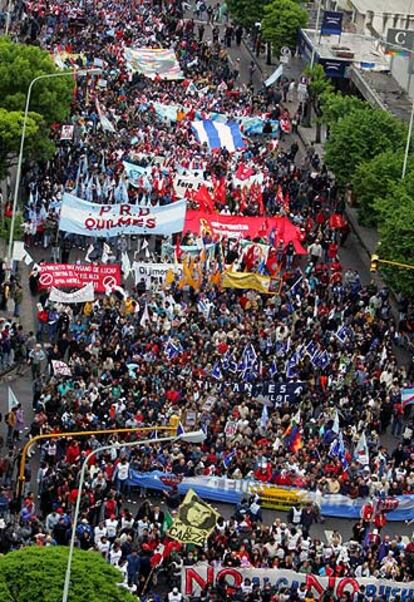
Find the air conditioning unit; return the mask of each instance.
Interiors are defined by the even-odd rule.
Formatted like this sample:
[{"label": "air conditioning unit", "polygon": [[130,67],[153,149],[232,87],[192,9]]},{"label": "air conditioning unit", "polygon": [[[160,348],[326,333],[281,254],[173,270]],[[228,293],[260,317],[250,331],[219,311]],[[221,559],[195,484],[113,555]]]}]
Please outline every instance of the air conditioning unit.
[{"label": "air conditioning unit", "polygon": [[339,58],[352,59],[354,58],[355,54],[350,48],[343,46],[333,46],[332,45],[331,50],[334,55]]}]

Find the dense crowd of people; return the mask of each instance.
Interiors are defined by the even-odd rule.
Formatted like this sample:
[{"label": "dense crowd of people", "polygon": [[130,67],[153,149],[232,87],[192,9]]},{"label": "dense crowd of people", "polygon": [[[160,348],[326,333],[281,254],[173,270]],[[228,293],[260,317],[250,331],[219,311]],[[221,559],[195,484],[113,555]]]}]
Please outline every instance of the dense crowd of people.
[{"label": "dense crowd of people", "polygon": [[[287,569],[324,576],[375,577],[405,582],[413,579],[414,543],[380,533],[386,522],[385,501],[414,492],[413,421],[400,396],[413,375],[397,364],[393,349],[405,333],[392,320],[388,290],[362,285],[358,272],[342,267],[338,253],[348,234],[343,199],[312,146],[299,162],[297,143],[288,135],[301,116],[282,107],[281,95],[293,96],[292,82],[282,81],[279,87],[259,90],[240,82],[240,65],[229,62],[226,48],[243,33],[226,22],[226,9],[218,3],[213,10],[198,1],[194,17],[209,21],[195,23],[184,4],[158,0],[80,3],[69,0],[64,3],[28,2],[15,5],[20,14],[19,39],[42,45],[67,66],[102,66],[104,75],[90,77],[77,85],[72,107],[73,139],[61,141],[56,131],[57,153],[47,169],[35,166],[27,176],[28,200],[25,209],[25,243],[47,248],[56,241],[60,207],[64,190],[91,202],[123,202],[155,206],[177,201],[173,177],[196,172],[212,183],[214,210],[222,214],[285,218],[296,227],[297,241],[287,244],[280,231],[258,241],[217,238],[211,231],[184,232],[179,240],[157,240],[153,257],[165,259],[168,249],[185,262],[187,248],[212,248],[208,259],[199,252],[194,260],[200,279],[199,287],[177,278],[167,286],[143,281],[113,290],[91,302],[69,306],[50,302],[44,290],[38,300],[38,333],[24,333],[17,322],[1,320],[2,368],[15,361],[21,373],[29,362],[33,379],[33,420],[27,424],[20,405],[6,413],[7,441],[1,468],[4,490],[0,495],[0,551],[4,553],[26,545],[65,545],[69,542],[81,463],[102,442],[119,443],[110,452],[98,453],[90,460],[76,533],[79,548],[96,550],[124,573],[126,587],[140,595],[157,596],[156,573],[173,587],[167,599],[180,601],[179,578],[183,567],[200,563],[230,567]],[[260,500],[255,496],[243,498],[229,520],[220,519],[203,548],[170,545],[170,555],[159,562],[157,549],[169,546],[168,519],[181,503],[176,487],[168,488],[162,499],[168,511],[145,498],[137,512],[131,501],[150,493],[133,485],[132,473],[167,472],[176,478],[216,476],[289,487],[313,493],[315,502],[289,512],[287,525],[277,518],[271,526],[264,524]],[[207,436],[203,444],[177,442],[125,447],[123,443],[145,435],[86,436],[75,439],[46,439],[38,445],[41,461],[37,475],[26,464],[24,497],[21,508],[10,493],[21,438],[60,432],[164,426],[202,427]],[[190,123],[197,116],[227,115],[239,121],[242,132],[249,118],[259,118],[264,125],[262,134],[248,137],[246,151],[230,154],[225,148],[213,153],[196,139]],[[312,535],[312,525],[321,519],[320,499],[335,494],[366,501],[348,542],[336,530],[326,544]],[[184,81],[150,80],[129,71],[124,50],[144,46],[173,48],[184,73]],[[200,593],[199,600],[313,600],[305,585],[294,591],[246,579],[238,591],[223,582]],[[220,287],[215,275],[225,264],[238,270],[281,277],[277,296]],[[19,312],[22,296],[19,280],[0,271],[6,304],[11,295]],[[68,262],[73,248],[90,246],[87,238],[68,235],[61,238],[62,260]],[[115,260],[130,249],[130,241],[122,237],[108,241]],[[145,167],[145,174],[131,183],[124,162]],[[388,450],[381,437],[388,432],[398,438],[396,449]],[[278,121],[287,143],[274,138],[273,122]],[[401,323],[407,328],[410,307],[402,305]],[[103,106],[113,131],[104,128],[100,113]],[[267,399],[263,384],[275,387],[279,393]],[[37,294],[37,267],[31,277],[32,293]],[[53,361],[64,362],[65,370],[53,368]],[[326,602],[339,599],[327,589]],[[197,200],[189,195],[188,206],[197,207]],[[358,455],[365,436],[364,461]],[[206,38],[211,23],[213,42]]]}]

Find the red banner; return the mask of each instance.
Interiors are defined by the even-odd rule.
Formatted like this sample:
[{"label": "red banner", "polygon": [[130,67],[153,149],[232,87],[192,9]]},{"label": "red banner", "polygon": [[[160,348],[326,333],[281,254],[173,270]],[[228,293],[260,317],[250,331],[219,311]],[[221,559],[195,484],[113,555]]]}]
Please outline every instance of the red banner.
[{"label": "red banner", "polygon": [[102,265],[90,263],[86,264],[67,264],[45,263],[40,264],[39,283],[39,288],[49,288],[53,286],[57,288],[68,288],[83,287],[86,283],[93,282],[95,292],[105,292],[106,289],[121,284],[121,275],[120,266],[116,264]]},{"label": "red banner", "polygon": [[272,231],[274,231],[276,243],[282,239],[285,246],[292,241],[297,254],[306,254],[305,250],[302,246],[300,240],[300,229],[292,224],[287,217],[254,217],[213,214],[203,211],[187,209],[184,229],[184,233],[189,231],[197,235],[202,231],[209,231],[214,235],[219,235],[237,238],[248,238],[253,239],[259,237],[267,238]]}]

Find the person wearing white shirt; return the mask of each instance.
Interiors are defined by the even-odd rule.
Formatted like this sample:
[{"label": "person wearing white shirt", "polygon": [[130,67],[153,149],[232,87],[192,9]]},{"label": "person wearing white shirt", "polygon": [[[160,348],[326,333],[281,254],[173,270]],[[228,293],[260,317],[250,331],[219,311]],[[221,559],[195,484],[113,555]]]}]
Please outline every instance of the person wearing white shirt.
[{"label": "person wearing white shirt", "polygon": [[116,515],[112,515],[110,518],[106,519],[105,524],[105,525],[107,532],[107,536],[110,541],[113,541],[116,537],[118,525],[118,521],[115,516]]},{"label": "person wearing white shirt", "polygon": [[99,552],[106,558],[107,558],[110,546],[110,544],[106,536],[103,536],[101,540],[96,544]]},{"label": "person wearing white shirt", "polygon": [[130,464],[124,456],[117,465],[115,470],[114,479],[116,486],[117,490],[125,494],[129,475]]},{"label": "person wearing white shirt", "polygon": [[94,538],[96,543],[99,543],[102,538],[107,536],[107,529],[103,521],[101,521],[94,529]]},{"label": "person wearing white shirt", "polygon": [[122,552],[120,546],[116,541],[110,548],[109,552],[108,557],[110,564],[114,566],[118,566],[119,560],[120,560],[122,556]]}]

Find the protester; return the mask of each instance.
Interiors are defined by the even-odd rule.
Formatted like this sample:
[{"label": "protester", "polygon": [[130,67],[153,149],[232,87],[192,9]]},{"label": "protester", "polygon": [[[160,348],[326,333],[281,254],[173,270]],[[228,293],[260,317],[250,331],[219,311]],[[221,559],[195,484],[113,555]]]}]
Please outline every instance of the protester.
[{"label": "protester", "polygon": [[[281,220],[284,229],[245,239],[217,235],[208,227],[183,232],[181,237],[158,239],[149,252],[147,239],[139,240],[138,257],[182,264],[183,273],[169,280],[145,279],[116,288],[82,305],[51,302],[39,278],[42,263],[31,271],[30,286],[33,296],[39,292],[37,343],[32,332],[21,341],[17,326],[3,324],[2,353],[7,366],[12,348],[22,345],[32,370],[34,418],[27,435],[163,426],[192,428],[191,415],[207,435],[203,444],[155,442],[129,447],[123,443],[145,438],[135,433],[46,440],[41,448],[41,464],[37,477],[39,499],[34,499],[28,478],[22,508],[16,509],[18,524],[8,524],[2,546],[5,552],[26,545],[68,545],[82,461],[101,444],[114,444],[110,452],[97,452],[89,461],[76,536],[79,548],[96,550],[123,573],[124,586],[139,595],[154,590],[154,574],[170,570],[167,600],[182,600],[176,575],[199,562],[215,566],[293,570],[302,575],[361,577],[370,576],[404,582],[412,580],[412,545],[380,534],[397,496],[414,493],[414,448],[409,408],[402,405],[401,390],[410,384],[404,369],[398,366],[392,348],[398,336],[390,316],[389,291],[362,286],[358,272],[343,269],[338,255],[346,227],[343,200],[313,147],[303,160],[291,135],[290,113],[274,101],[275,93],[239,84],[240,66],[231,67],[220,39],[220,24],[227,11],[197,1],[194,17],[205,21],[196,27],[179,2],[168,1],[80,3],[68,0],[64,3],[25,2],[19,36],[37,41],[67,67],[102,65],[104,74],[77,83],[72,106],[73,139],[62,141],[56,129],[57,154],[46,168],[35,167],[27,176],[28,200],[25,211],[25,244],[47,250],[56,237],[64,191],[94,203],[128,203],[148,208],[166,206],[178,200],[174,177],[195,174],[210,184],[209,189],[186,194],[189,210],[208,209],[210,214]],[[289,512],[291,527],[277,518],[271,526],[264,524],[261,503],[263,495],[242,498],[229,520],[219,519],[204,547],[172,545],[167,532],[182,500],[177,485],[187,477],[214,477],[298,489],[306,501]],[[314,537],[314,523],[322,520],[321,502],[334,494],[361,503],[361,518],[348,542],[335,533],[326,545]],[[312,600],[312,593],[302,586],[295,591],[246,578],[239,589],[222,582],[200,593],[201,600]],[[138,47],[173,48],[185,77],[181,80],[149,79],[128,69],[124,51]],[[87,250],[103,263],[121,261],[133,251],[131,238],[120,236],[104,242],[60,232],[63,264]],[[223,115],[237,121],[246,141],[246,150],[233,153],[222,147],[213,152],[196,137],[190,123],[199,118],[223,119]],[[225,265],[229,271],[271,278],[276,294],[220,286]],[[165,512],[147,498],[150,485],[140,477],[158,470],[168,481],[163,497]],[[13,455],[25,418],[13,409],[7,417],[7,444]],[[5,279],[2,290],[5,307],[11,292],[17,317],[22,295]],[[226,24],[223,45],[240,44],[243,31]],[[390,430],[402,443],[391,453],[380,438]],[[281,85],[285,100],[294,100],[295,81]],[[138,492],[145,499],[137,512],[130,510]],[[6,518],[14,497],[3,493]],[[283,132],[289,144],[287,153],[276,137]],[[248,70],[251,85],[257,69],[253,60]],[[141,168],[135,180],[125,163]],[[250,119],[260,131],[247,134]],[[328,589],[323,599],[338,599]],[[204,41],[207,29],[215,40]],[[296,111],[293,127],[300,122]]]}]

